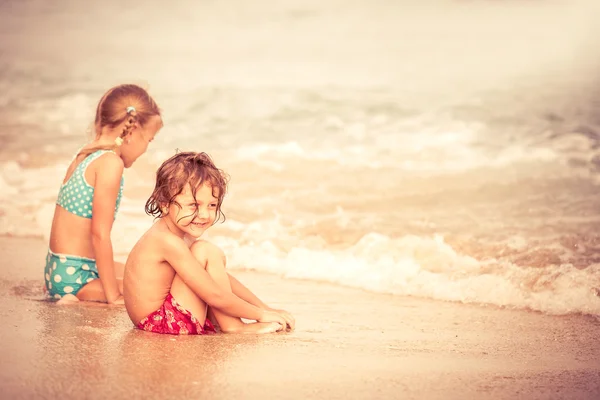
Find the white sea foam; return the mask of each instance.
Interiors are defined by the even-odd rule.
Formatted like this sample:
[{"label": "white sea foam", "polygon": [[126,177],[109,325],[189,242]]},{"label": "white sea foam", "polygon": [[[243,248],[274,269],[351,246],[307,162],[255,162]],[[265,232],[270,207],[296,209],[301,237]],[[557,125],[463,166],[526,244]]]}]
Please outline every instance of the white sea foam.
[{"label": "white sea foam", "polygon": [[282,251],[270,241],[243,245],[225,237],[216,237],[212,239],[227,250],[229,263],[232,268],[242,268],[278,274],[286,278],[306,279],[333,283],[380,293],[415,296],[443,300],[531,309],[551,314],[579,313],[600,315],[600,298],[597,293],[600,283],[600,263],[581,270],[567,264],[547,266],[543,268],[525,268],[489,259],[484,263],[457,253],[439,237],[425,237],[407,236],[395,239],[374,233],[367,235],[353,247],[343,250],[310,249],[298,246],[287,252]]}]

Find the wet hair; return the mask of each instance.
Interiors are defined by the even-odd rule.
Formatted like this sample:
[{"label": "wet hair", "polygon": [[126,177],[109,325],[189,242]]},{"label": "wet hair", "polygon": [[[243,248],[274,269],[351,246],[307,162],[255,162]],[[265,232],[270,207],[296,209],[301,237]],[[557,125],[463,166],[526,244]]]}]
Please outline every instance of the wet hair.
[{"label": "wet hair", "polygon": [[[152,116],[160,116],[161,112],[155,101],[151,97],[146,90],[139,86],[132,84],[123,84],[112,88],[107,91],[100,100],[97,106],[94,127],[96,139],[100,138],[103,127],[113,128],[126,121],[119,138],[126,138],[132,131],[137,122],[140,126],[145,125]],[[119,146],[115,143],[114,145],[102,146],[97,146],[80,151],[77,156],[84,155],[86,156],[98,150],[114,150]]]},{"label": "wet hair", "polygon": [[[226,193],[229,176],[223,171],[217,168],[208,154],[201,152],[180,152],[165,161],[157,170],[155,187],[145,206],[146,213],[157,218],[165,217],[168,213],[168,207],[172,204],[176,204],[181,210],[181,205],[176,202],[175,198],[182,193],[188,183],[195,200],[197,191],[203,184],[209,184],[212,189],[212,194],[217,200],[217,217],[214,222],[215,223],[221,219],[225,222],[225,216],[221,209],[222,202]],[[180,220],[194,215],[196,213],[180,218]]]}]

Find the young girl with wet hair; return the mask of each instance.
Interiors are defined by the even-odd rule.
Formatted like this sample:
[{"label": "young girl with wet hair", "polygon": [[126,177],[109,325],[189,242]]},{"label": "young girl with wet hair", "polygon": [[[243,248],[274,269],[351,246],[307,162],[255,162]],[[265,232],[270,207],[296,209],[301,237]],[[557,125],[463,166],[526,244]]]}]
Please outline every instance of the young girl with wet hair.
[{"label": "young girl with wet hair", "polygon": [[113,248],[110,236],[114,218],[117,214],[123,190],[123,171],[130,166],[142,155],[163,125],[160,110],[146,90],[136,85],[125,84],[114,87],[107,91],[98,103],[95,120],[95,139],[80,149],[69,166],[59,192],[52,224],[45,270],[45,284],[48,295],[62,303],[83,300],[107,302],[113,304],[123,304],[122,289],[123,264],[116,263],[113,258]]},{"label": "young girl with wet hair", "polygon": [[[207,316],[211,313],[223,333],[265,333],[294,328],[294,318],[287,311],[271,309],[235,278],[227,273],[225,268],[226,260],[223,251],[214,244],[201,239],[202,234],[224,216],[221,207],[227,188],[228,177],[216,167],[206,153],[182,152],[165,161],[157,171],[155,189],[146,204],[146,212],[158,219],[134,246],[127,260],[124,279],[124,298],[126,308],[132,322],[139,329],[164,334],[202,334],[216,331]],[[244,323],[240,318],[258,321],[255,323]]]}]

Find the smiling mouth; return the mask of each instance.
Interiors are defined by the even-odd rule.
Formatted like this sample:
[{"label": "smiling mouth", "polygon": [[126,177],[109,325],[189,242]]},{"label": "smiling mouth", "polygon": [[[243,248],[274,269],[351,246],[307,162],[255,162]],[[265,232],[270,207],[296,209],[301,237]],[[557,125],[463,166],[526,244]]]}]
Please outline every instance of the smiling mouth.
[{"label": "smiling mouth", "polygon": [[208,225],[208,223],[193,223],[195,222],[191,223],[191,224],[193,227],[202,228]]}]

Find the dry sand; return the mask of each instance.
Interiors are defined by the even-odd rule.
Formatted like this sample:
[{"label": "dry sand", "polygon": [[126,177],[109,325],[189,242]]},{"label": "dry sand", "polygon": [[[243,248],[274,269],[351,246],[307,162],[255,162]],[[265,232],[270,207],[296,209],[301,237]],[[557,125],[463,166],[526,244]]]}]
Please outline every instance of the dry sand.
[{"label": "dry sand", "polygon": [[8,399],[165,399],[169,398],[218,399],[306,399],[369,399],[373,398],[432,399],[600,399],[600,323],[594,316],[547,316],[539,313],[376,294],[314,282],[282,279],[272,275],[236,271],[235,275],[270,304],[290,310],[298,320],[296,332],[263,336],[223,335],[184,337],[151,334],[134,330],[123,308],[88,303],[62,307],[42,300],[42,265],[47,245],[41,240],[0,237],[0,297],[4,304],[0,312],[4,322],[0,329],[3,347],[0,368],[1,397]]}]

